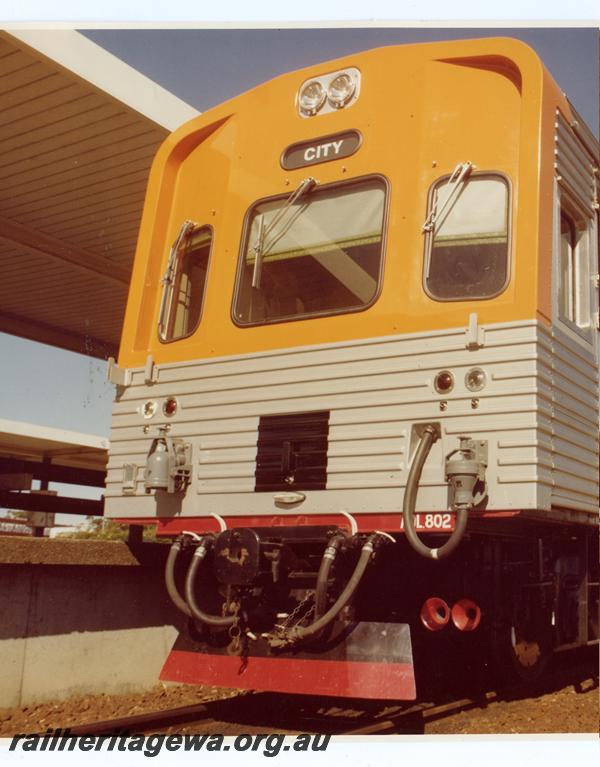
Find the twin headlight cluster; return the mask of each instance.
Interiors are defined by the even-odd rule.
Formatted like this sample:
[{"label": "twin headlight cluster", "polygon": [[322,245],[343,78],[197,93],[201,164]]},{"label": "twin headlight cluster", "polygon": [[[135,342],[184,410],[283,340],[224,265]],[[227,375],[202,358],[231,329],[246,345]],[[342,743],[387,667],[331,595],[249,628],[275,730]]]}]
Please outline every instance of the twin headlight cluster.
[{"label": "twin headlight cluster", "polygon": [[[485,371],[479,367],[474,367],[467,371],[464,380],[466,388],[471,392],[479,392],[484,388],[487,382],[487,377]],[[453,390],[455,381],[453,373],[448,370],[442,370],[434,377],[434,388],[440,394],[447,394]]]},{"label": "twin headlight cluster", "polygon": [[331,73],[314,78],[304,82],[299,89],[297,100],[300,115],[304,117],[310,117],[320,113],[335,111],[351,105],[358,98],[360,87],[360,71],[354,67]]}]

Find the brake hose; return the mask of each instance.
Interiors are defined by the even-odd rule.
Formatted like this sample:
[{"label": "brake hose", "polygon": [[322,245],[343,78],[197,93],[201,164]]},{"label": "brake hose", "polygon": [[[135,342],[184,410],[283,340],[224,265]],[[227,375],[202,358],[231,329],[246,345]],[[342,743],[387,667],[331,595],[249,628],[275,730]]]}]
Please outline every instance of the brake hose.
[{"label": "brake hose", "polygon": [[167,559],[165,569],[165,584],[169,596],[176,607],[190,618],[192,614],[189,607],[185,601],[180,595],[175,583],[174,572],[175,564],[182,547],[182,540],[176,540],[171,546]]},{"label": "brake hose", "polygon": [[374,550],[374,542],[379,534],[375,533],[369,536],[362,548],[359,559],[355,568],[344,589],[336,601],[327,612],[307,627],[296,626],[290,633],[290,640],[296,641],[313,637],[331,623],[352,598],[357,588],[360,583],[368,565]]},{"label": "brake hose", "polygon": [[329,576],[330,571],[339,549],[346,536],[344,533],[335,533],[328,542],[323,555],[317,577],[315,593],[315,619],[319,619],[325,610],[327,599],[327,592]]},{"label": "brake hose", "polygon": [[454,552],[462,540],[467,526],[468,516],[468,508],[462,508],[456,511],[456,525],[448,540],[439,548],[431,548],[422,542],[416,533],[414,517],[417,493],[423,467],[432,446],[438,437],[438,433],[434,426],[426,426],[416,450],[408,477],[405,491],[403,507],[404,528],[407,540],[413,549],[420,555],[430,559],[439,560],[447,557]]},{"label": "brake hose", "polygon": [[236,616],[219,616],[206,613],[200,609],[196,601],[194,593],[194,585],[198,569],[209,550],[212,540],[212,536],[205,536],[201,541],[194,553],[189,567],[185,583],[185,598],[190,611],[193,618],[212,627],[219,628],[226,628],[232,626],[236,620]]}]

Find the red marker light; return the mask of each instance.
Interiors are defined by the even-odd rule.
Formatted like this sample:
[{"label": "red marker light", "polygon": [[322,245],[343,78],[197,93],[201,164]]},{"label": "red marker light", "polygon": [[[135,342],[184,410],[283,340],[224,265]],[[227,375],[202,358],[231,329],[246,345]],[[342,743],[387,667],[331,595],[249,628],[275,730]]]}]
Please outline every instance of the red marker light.
[{"label": "red marker light", "polygon": [[454,377],[450,371],[444,370],[437,374],[434,380],[434,387],[438,393],[446,393],[450,392],[453,388],[454,384]]},{"label": "red marker light", "polygon": [[173,397],[169,397],[165,402],[163,406],[163,413],[168,417],[174,416],[177,411],[178,407],[178,401]]}]

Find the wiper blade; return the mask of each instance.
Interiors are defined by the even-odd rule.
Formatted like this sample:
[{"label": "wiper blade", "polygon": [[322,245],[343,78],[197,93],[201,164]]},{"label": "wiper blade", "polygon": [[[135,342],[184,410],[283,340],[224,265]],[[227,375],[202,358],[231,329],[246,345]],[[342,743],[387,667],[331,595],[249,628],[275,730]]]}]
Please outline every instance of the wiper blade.
[{"label": "wiper blade", "polygon": [[447,209],[448,214],[456,202],[462,184],[473,169],[473,164],[469,161],[457,165],[447,182],[446,186],[451,188],[446,199],[439,210],[437,208],[437,200],[439,196],[439,191],[436,196],[436,200],[425,222],[422,227],[422,232],[432,232],[438,220]]},{"label": "wiper blade", "polygon": [[258,289],[260,288],[260,280],[262,268],[265,229],[264,222],[264,215],[260,214],[258,218],[258,233],[257,240],[253,248],[255,255],[255,260],[252,281],[252,287]]},{"label": "wiper blade", "polygon": [[170,251],[166,270],[161,282],[164,285],[169,285],[172,283],[178,251],[182,242],[185,238],[198,224],[187,218],[183,223],[173,244]]},{"label": "wiper blade", "polygon": [[287,213],[296,202],[319,183],[314,177],[308,177],[301,182],[298,186],[290,195],[278,212],[267,226],[264,225],[264,216],[260,215],[258,219],[258,233],[256,241],[252,248],[255,258],[252,282],[252,288],[260,289],[260,283],[263,257],[285,233],[289,228],[295,219],[295,217],[291,219],[288,223],[280,232],[276,232],[271,238],[270,242],[266,244],[266,237],[274,232]]},{"label": "wiper blade", "polygon": [[191,231],[199,225],[195,222],[187,218],[183,223],[175,240],[171,248],[167,265],[166,270],[161,280],[163,288],[159,317],[159,334],[163,339],[165,331],[167,318],[170,314],[173,295],[172,287],[174,282],[178,253],[182,243]]}]

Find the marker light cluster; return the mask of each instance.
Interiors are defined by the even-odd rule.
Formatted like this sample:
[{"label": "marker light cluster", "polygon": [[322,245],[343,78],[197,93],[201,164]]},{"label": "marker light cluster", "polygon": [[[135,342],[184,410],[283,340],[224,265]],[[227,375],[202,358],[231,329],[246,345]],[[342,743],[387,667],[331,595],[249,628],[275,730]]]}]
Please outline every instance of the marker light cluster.
[{"label": "marker light cluster", "polygon": [[[176,414],[179,404],[175,397],[169,397],[162,403],[162,411],[165,416],[172,417]],[[144,418],[150,419],[155,415],[158,410],[158,403],[153,400],[148,400],[141,406],[141,412]]]},{"label": "marker light cluster", "polygon": [[358,95],[358,88],[360,81],[360,72],[356,69],[352,68],[347,70],[328,74],[306,81],[300,88],[298,94],[298,106],[301,115],[305,117],[313,116],[322,110],[326,112],[336,111],[347,106],[355,100]]},{"label": "marker light cluster", "polygon": [[[471,392],[479,392],[486,386],[487,380],[486,372],[481,368],[475,367],[466,372],[464,379],[467,390]],[[434,387],[437,392],[441,394],[447,394],[453,390],[455,381],[453,373],[448,370],[442,370],[435,375],[434,382]]]}]

